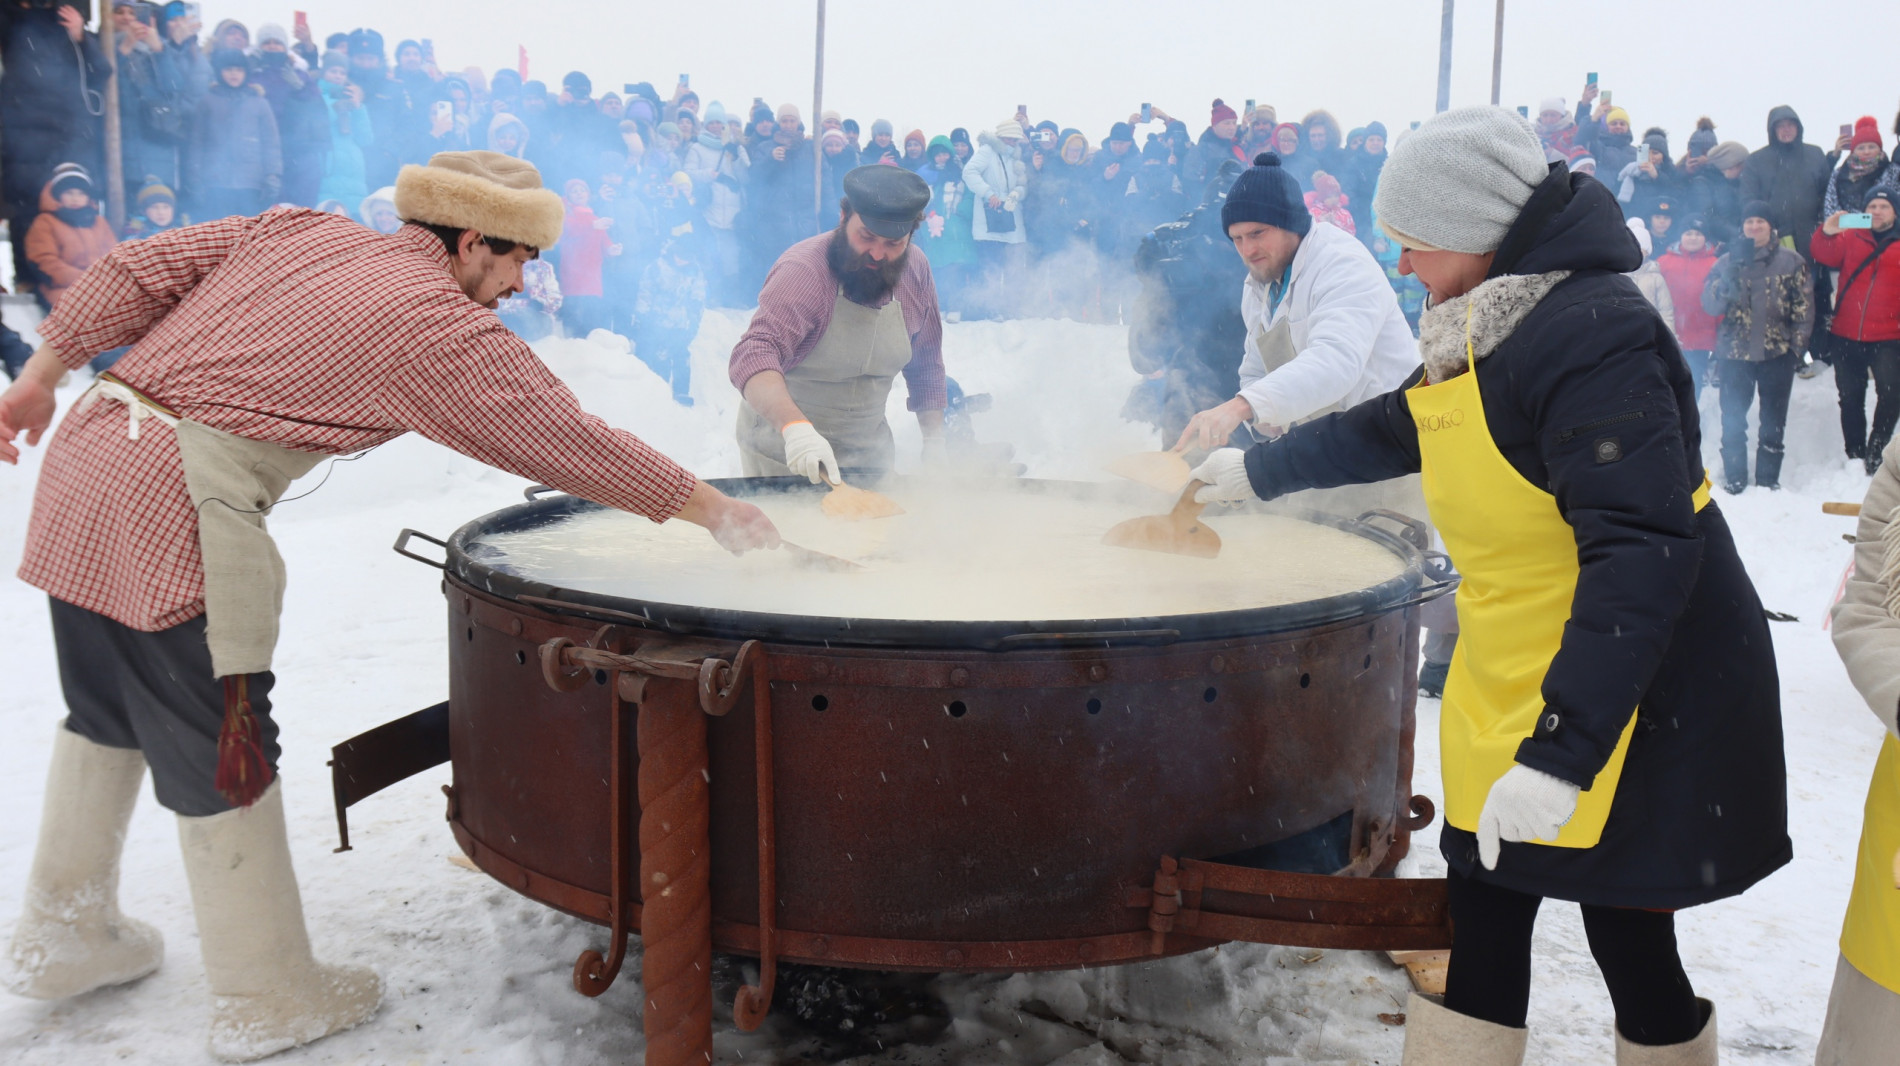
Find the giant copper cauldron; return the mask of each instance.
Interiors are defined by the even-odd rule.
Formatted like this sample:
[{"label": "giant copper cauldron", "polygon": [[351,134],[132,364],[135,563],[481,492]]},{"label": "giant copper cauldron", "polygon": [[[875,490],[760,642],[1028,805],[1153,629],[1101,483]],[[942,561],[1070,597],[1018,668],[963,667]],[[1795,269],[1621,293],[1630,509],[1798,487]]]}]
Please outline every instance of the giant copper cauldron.
[{"label": "giant copper cauldron", "polygon": [[[484,539],[598,507],[573,497],[536,498],[467,523],[441,546],[449,612],[450,700],[338,745],[332,761],[340,830],[349,847],[345,808],[393,782],[446,760],[454,767],[446,818],[473,863],[523,895],[612,929],[605,955],[589,950],[575,965],[576,987],[596,996],[616,978],[630,933],[642,932],[649,1063],[699,1063],[710,1048],[711,948],[762,957],[762,987],[744,990],[734,1015],[748,1029],[764,1017],[776,959],[888,969],[1009,971],[1090,966],[1175,955],[1235,939],[1326,947],[1411,949],[1449,946],[1441,883],[1388,877],[1432,806],[1410,793],[1419,605],[1449,585],[1417,528],[1387,513],[1324,521],[1376,542],[1406,562],[1401,576],[1345,596],[1253,610],[1153,618],[1018,623],[873,620],[763,614],[636,601],[537,584],[485,562]],[[1330,827],[1341,835],[1343,865],[1332,876],[1256,869],[1217,860]],[[1154,501],[1117,486],[1021,481],[1007,491],[1128,497],[1133,515]],[[732,494],[814,491],[788,478],[717,482]]]}]

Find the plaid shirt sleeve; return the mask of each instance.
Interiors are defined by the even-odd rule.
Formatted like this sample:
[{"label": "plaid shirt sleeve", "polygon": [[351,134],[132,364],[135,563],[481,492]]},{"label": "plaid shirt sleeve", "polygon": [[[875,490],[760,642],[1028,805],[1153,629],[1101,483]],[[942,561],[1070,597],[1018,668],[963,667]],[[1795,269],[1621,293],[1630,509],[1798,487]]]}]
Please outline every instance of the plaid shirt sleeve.
[{"label": "plaid shirt sleeve", "polygon": [[379,398],[387,416],[408,428],[474,459],[593,501],[662,521],[677,515],[698,482],[695,476],[632,434],[585,412],[572,392],[541,363],[526,343],[497,323],[409,365],[389,382]]},{"label": "plaid shirt sleeve", "polygon": [[53,345],[68,369],[78,369],[101,351],[135,343],[176,307],[189,293],[237,247],[260,220],[254,217],[232,217],[117,245],[106,257],[93,265],[61,299],[59,305],[38,328],[43,339]]}]

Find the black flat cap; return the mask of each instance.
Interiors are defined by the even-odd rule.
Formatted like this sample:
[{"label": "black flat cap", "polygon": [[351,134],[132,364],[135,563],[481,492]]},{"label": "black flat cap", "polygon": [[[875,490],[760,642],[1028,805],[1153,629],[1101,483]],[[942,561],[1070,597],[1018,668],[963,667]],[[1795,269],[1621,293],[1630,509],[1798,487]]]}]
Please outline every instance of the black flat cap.
[{"label": "black flat cap", "polygon": [[869,230],[881,237],[894,240],[910,235],[932,195],[928,184],[916,174],[902,167],[875,164],[854,168],[843,177],[843,190],[853,210]]}]

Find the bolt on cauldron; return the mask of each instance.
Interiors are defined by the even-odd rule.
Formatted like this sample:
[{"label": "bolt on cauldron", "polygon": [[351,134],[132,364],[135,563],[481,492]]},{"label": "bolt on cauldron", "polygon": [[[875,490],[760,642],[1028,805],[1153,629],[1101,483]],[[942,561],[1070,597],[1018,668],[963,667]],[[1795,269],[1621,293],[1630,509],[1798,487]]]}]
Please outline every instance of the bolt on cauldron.
[{"label": "bolt on cauldron", "polygon": [[[449,700],[337,745],[331,762],[342,847],[349,848],[347,807],[443,760],[453,764],[446,819],[473,864],[523,895],[611,930],[575,963],[575,987],[596,996],[616,979],[632,933],[640,933],[649,1064],[705,1063],[710,1052],[712,949],[759,956],[761,977],[733,1006],[742,1029],[764,1020],[778,960],[892,970],[1004,972],[1096,966],[1187,953],[1230,940],[1341,948],[1416,949],[1450,946],[1442,882],[1389,876],[1433,808],[1411,792],[1418,606],[1452,584],[1418,526],[1396,515],[1212,518],[1229,542],[1220,561],[1125,552],[1124,568],[1183,566],[1166,583],[1208,579],[1226,588],[1247,546],[1233,535],[1251,520],[1314,528],[1338,546],[1383,559],[1373,583],[1257,606],[1202,611],[1150,609],[1126,617],[983,618],[945,593],[946,613],[856,605],[847,591],[881,589],[879,530],[853,533],[869,567],[861,573],[787,576],[795,595],[774,600],[757,574],[793,571],[785,552],[746,555],[750,576],[699,602],[534,571],[499,547],[523,536],[558,547],[567,533],[608,517],[666,530],[579,499],[530,493],[530,501],[469,522],[444,543],[444,563],[410,553],[405,529],[396,550],[445,570],[450,652]],[[1019,544],[1045,535],[1050,525],[1015,505],[1133,515],[1157,509],[1157,498],[1133,486],[1011,480],[959,499],[954,512]],[[792,478],[715,481],[725,492],[817,513],[818,490]],[[1260,868],[1277,846],[1322,838],[1320,872]],[[576,570],[672,570],[664,554],[582,554]],[[894,478],[884,486],[904,502],[937,496],[934,486]],[[969,539],[941,507],[912,526]],[[1096,588],[1092,602],[1123,603],[1122,588]],[[967,594],[976,576],[952,573],[946,579]]]}]

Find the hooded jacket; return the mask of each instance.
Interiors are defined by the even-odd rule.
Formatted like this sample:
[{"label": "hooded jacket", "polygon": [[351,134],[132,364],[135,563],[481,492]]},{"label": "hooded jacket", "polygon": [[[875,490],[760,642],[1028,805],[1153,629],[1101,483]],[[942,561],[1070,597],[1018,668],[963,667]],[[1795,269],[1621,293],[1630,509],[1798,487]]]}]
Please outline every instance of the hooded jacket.
[{"label": "hooded jacket", "polygon": [[347,105],[346,86],[338,86],[322,80],[318,86],[330,113],[330,145],[318,192],[318,201],[334,199],[346,204],[358,204],[368,193],[366,152],[374,143],[372,123],[367,111]]},{"label": "hooded jacket", "polygon": [[104,215],[94,207],[86,209],[91,216],[90,223],[80,228],[63,218],[59,202],[52,194],[52,182],[42,188],[39,204],[40,211],[25,234],[24,249],[27,258],[45,274],[49,281],[39,287],[49,304],[57,305],[60,298],[92,264],[103,258],[117,241]]},{"label": "hooded jacket", "polygon": [[1703,310],[1722,317],[1714,353],[1720,357],[1757,362],[1803,353],[1808,347],[1816,315],[1812,277],[1804,258],[1775,241],[1760,249],[1745,238],[1736,241],[1709,274],[1702,297]]},{"label": "hooded jacket", "polygon": [[212,187],[261,191],[280,181],[283,170],[282,150],[275,119],[267,101],[247,83],[234,89],[220,81],[201,99],[185,161],[185,182],[190,188],[200,190]]},{"label": "hooded jacket", "polygon": [[[1313,191],[1312,175],[1321,170],[1343,179],[1347,164],[1347,154],[1344,149],[1340,124],[1327,110],[1316,110],[1305,116],[1300,123],[1299,148],[1295,154],[1283,159],[1283,167],[1299,180],[1303,191]],[[1328,149],[1323,150],[1312,149],[1306,130],[1315,123],[1322,126],[1329,131]]]},{"label": "hooded jacket", "polygon": [[1819,227],[1813,234],[1811,246],[1815,263],[1840,271],[1840,284],[1847,286],[1839,294],[1830,329],[1834,335],[1854,341],[1900,341],[1900,222],[1881,234],[1872,230],[1850,229],[1831,236]]},{"label": "hooded jacket", "polygon": [[[1768,201],[1775,214],[1771,220],[1779,234],[1793,237],[1796,249],[1805,259],[1809,254],[1809,239],[1819,220],[1831,170],[1822,148],[1805,142],[1805,130],[1795,109],[1784,105],[1772,108],[1767,118],[1768,145],[1749,155],[1742,172],[1740,194],[1743,203],[1759,200]],[[1796,123],[1797,137],[1791,144],[1778,143],[1773,128],[1783,119]]]},{"label": "hooded jacket", "polygon": [[[1544,671],[1541,696],[1560,724],[1522,739],[1516,761],[1588,788],[1633,720],[1632,738],[1601,841],[1587,850],[1505,842],[1495,871],[1478,864],[1475,835],[1447,825],[1440,850],[1459,874],[1521,892],[1603,906],[1679,908],[1738,894],[1790,860],[1778,680],[1767,623],[1718,504],[1695,510],[1691,495],[1705,480],[1692,376],[1669,330],[1625,274],[1640,265],[1640,252],[1609,190],[1556,164],[1508,232],[1484,285],[1425,314],[1420,344],[1437,381],[1464,371],[1465,303],[1472,307],[1477,383],[1493,445],[1529,484],[1550,494],[1556,511],[1573,531],[1580,568],[1560,646]],[[1372,482],[1421,472],[1419,432],[1403,388],[1301,426],[1247,454],[1247,469],[1255,492],[1266,500],[1302,489]]]},{"label": "hooded jacket", "polygon": [[[973,235],[976,240],[1011,244],[1022,243],[1026,238],[1021,196],[1027,173],[1021,146],[1008,146],[989,129],[978,133],[978,146],[963,170],[964,185],[973,197]],[[1013,192],[1017,201],[1013,211],[1015,226],[1009,232],[991,233],[988,222],[987,200],[993,195],[1007,205]]]}]

